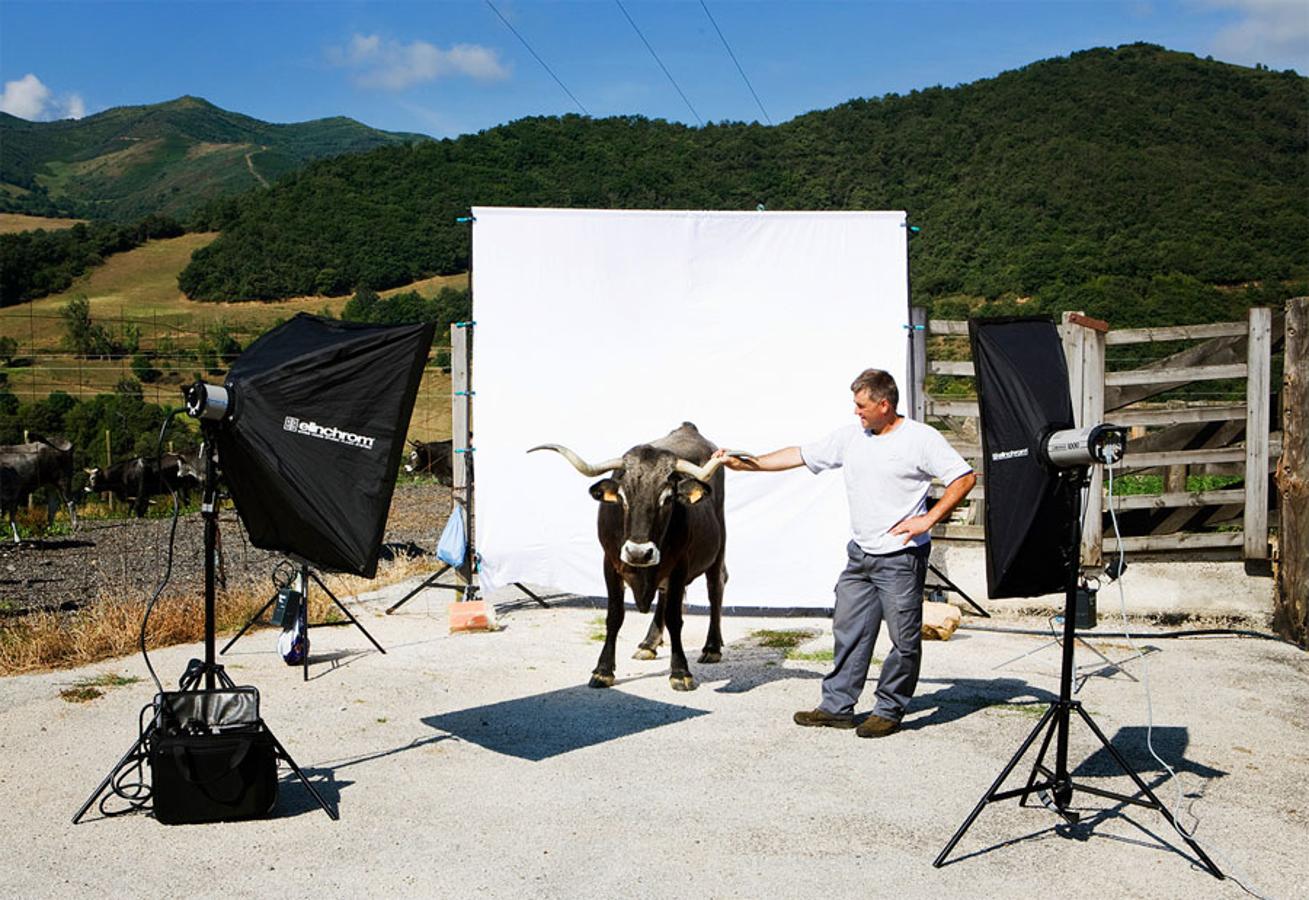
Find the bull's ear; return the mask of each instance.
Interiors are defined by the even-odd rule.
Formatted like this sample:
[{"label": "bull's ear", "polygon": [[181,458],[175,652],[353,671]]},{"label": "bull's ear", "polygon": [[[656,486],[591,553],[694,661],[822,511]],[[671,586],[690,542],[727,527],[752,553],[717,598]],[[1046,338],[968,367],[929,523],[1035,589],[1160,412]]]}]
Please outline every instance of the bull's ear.
[{"label": "bull's ear", "polygon": [[695,479],[687,477],[680,480],[677,486],[677,497],[680,502],[689,505],[693,505],[713,494],[710,485]]},{"label": "bull's ear", "polygon": [[620,497],[618,492],[619,488],[617,481],[611,478],[605,478],[592,485],[589,490],[592,497],[598,501],[606,503],[620,503]]}]

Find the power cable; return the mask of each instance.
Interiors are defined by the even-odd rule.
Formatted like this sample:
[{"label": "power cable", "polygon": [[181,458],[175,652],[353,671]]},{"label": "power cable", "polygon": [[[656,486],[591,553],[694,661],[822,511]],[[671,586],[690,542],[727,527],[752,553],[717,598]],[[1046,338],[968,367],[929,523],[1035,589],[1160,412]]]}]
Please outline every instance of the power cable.
[{"label": "power cable", "polygon": [[583,114],[589,117],[590,113],[565,85],[562,81],[537,53],[526,40],[512,25],[507,19],[490,0],[485,0],[486,4],[518,39],[528,51],[547,72],[559,86],[577,106]]},{"label": "power cable", "polygon": [[704,123],[687,97],[644,35],[634,21],[620,0],[615,0],[616,4],[648,50],[695,118],[698,124],[703,127]]},{"label": "power cable", "polygon": [[714,27],[724,46],[754,99],[764,116],[765,120],[770,126],[773,124],[770,117],[733,51],[718,24],[710,12],[704,0],[700,0],[700,5]]}]

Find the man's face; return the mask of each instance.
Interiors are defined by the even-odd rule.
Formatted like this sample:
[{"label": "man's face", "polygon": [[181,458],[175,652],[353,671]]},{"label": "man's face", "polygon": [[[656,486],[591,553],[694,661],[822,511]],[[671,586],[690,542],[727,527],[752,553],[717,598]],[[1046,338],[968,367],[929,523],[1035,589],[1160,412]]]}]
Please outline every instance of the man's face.
[{"label": "man's face", "polygon": [[895,419],[895,411],[886,399],[873,400],[867,390],[854,393],[855,411],[864,429],[879,432]]}]

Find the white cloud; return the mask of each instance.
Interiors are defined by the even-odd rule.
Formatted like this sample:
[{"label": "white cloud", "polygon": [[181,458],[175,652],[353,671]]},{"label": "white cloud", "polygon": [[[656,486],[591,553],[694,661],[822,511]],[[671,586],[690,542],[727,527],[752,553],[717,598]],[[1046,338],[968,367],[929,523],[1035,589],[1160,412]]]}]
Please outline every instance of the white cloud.
[{"label": "white cloud", "polygon": [[0,102],[0,110],[30,121],[70,118],[79,119],[86,115],[86,105],[81,96],[75,93],[57,97],[35,74],[30,73],[17,80],[6,82]]},{"label": "white cloud", "polygon": [[328,58],[333,64],[357,70],[355,80],[360,86],[399,91],[414,85],[449,77],[465,77],[481,81],[503,80],[509,77],[509,71],[494,49],[472,44],[455,44],[446,50],[424,41],[405,43],[383,39],[379,36],[354,34],[346,47],[328,49]]},{"label": "white cloud", "polygon": [[45,85],[34,74],[30,73],[17,80],[5,82],[2,99],[0,97],[0,110],[23,119],[36,120],[41,117],[52,94],[49,88]]},{"label": "white cloud", "polygon": [[1309,61],[1309,6],[1301,0],[1206,0],[1204,5],[1233,12],[1238,16],[1237,21],[1220,29],[1213,39],[1214,51],[1220,56],[1244,63],[1262,62],[1274,68],[1292,67],[1303,73]]}]

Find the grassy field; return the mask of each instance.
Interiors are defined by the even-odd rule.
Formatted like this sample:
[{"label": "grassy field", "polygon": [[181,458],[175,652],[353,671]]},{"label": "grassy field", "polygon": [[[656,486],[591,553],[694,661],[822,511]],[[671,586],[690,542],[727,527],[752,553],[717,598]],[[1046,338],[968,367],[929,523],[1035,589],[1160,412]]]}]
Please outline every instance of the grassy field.
[{"label": "grassy field", "polygon": [[14,213],[0,213],[0,234],[5,234],[38,229],[55,230],[68,228],[85,221],[81,219],[61,218],[52,218]]},{"label": "grassy field", "polygon": [[[195,251],[211,243],[217,235],[210,232],[148,242],[139,248],[109,257],[105,263],[78,279],[68,291],[0,310],[0,334],[18,339],[21,364],[7,368],[8,388],[23,400],[43,397],[57,389],[82,398],[113,390],[115,383],[131,375],[130,360],[80,360],[64,351],[62,310],[74,297],[87,297],[93,320],[116,336],[133,326],[139,329],[141,349],[153,354],[165,378],[144,386],[146,400],[169,405],[179,403],[179,387],[194,379],[198,365],[191,354],[205,330],[223,324],[245,345],[277,321],[302,312],[340,312],[349,297],[301,297],[279,302],[199,303],[187,299],[177,287],[177,276]],[[425,373],[409,434],[415,440],[431,440],[449,437],[450,376],[432,367]],[[434,277],[382,292],[383,297],[410,290],[433,297],[444,287],[466,288],[467,274]]]}]

